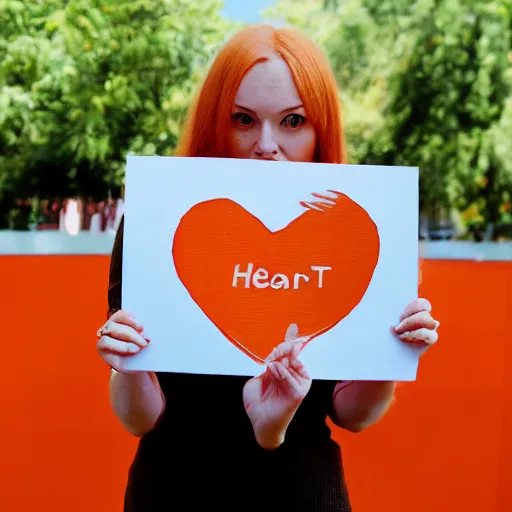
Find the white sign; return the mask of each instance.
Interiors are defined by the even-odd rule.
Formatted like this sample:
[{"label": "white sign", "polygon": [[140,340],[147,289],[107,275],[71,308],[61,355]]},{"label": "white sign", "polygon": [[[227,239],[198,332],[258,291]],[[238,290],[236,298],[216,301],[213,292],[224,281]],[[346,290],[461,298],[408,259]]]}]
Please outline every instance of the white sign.
[{"label": "white sign", "polygon": [[391,333],[406,305],[418,296],[418,168],[406,167],[363,166],[228,159],[160,157],[128,157],[126,178],[122,302],[124,309],[134,314],[144,326],[151,345],[127,361],[126,369],[249,376],[263,372],[266,357],[284,338],[289,326],[295,324],[305,345],[300,356],[312,378],[339,380],[415,380],[420,351]]}]

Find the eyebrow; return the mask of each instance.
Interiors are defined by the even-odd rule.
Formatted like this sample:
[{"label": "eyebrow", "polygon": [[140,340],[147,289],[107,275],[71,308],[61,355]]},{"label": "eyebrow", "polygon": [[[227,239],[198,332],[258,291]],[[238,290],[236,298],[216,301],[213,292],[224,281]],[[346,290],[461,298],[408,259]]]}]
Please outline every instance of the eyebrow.
[{"label": "eyebrow", "polygon": [[[294,106],[286,108],[279,112],[279,114],[280,114],[301,108],[303,108],[303,104],[299,104]],[[256,114],[257,113],[253,110],[247,107],[235,103],[234,106],[237,108],[245,110],[254,114]]]}]

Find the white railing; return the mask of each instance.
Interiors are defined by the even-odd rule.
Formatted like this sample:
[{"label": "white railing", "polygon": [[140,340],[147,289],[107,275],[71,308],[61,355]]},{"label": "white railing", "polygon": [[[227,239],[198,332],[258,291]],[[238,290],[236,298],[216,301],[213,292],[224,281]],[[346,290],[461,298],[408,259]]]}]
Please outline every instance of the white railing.
[{"label": "white railing", "polygon": [[[0,230],[0,255],[87,255],[110,255],[115,237],[115,230],[110,230],[98,232],[81,231],[74,235],[58,230],[28,231],[20,231]],[[491,261],[512,261],[512,241],[494,242],[438,241],[419,241],[420,258],[429,259]]]}]

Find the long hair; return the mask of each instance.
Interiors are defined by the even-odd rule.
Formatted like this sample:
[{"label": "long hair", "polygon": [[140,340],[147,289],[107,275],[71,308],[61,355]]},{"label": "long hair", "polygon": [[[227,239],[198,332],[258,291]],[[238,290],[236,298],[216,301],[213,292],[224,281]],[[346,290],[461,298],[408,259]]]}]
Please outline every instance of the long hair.
[{"label": "long hair", "polygon": [[323,53],[313,42],[296,30],[288,28],[277,29],[267,25],[256,25],[244,29],[229,40],[216,57],[196,98],[192,105],[182,131],[181,139],[175,152],[176,156],[203,157],[227,157],[227,135],[231,127],[231,118],[232,108],[239,85],[246,74],[255,64],[266,60],[276,54],[286,62],[290,70],[308,117],[316,132],[317,142],[315,161],[326,163],[346,163],[347,159],[341,115],[341,109],[336,81],[328,60]]}]

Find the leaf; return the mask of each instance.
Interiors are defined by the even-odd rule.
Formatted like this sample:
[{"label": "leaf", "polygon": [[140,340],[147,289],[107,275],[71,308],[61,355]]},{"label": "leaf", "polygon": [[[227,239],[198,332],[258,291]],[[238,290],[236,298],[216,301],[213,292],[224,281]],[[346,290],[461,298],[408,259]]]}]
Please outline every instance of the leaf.
[{"label": "leaf", "polygon": [[135,149],[140,154],[170,154],[173,150],[194,89],[206,67],[233,25],[220,17],[221,1],[205,0],[199,3],[186,0],[103,0],[99,3],[88,0],[46,0],[42,2],[20,2],[5,0],[0,3],[0,156],[2,167],[0,197],[0,222],[11,206],[3,203],[27,192],[53,195],[72,194],[105,195],[108,189],[119,190],[124,180],[124,159],[127,152]]}]

